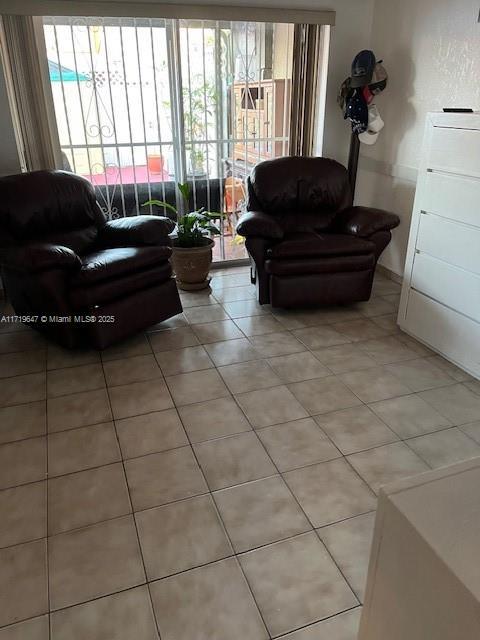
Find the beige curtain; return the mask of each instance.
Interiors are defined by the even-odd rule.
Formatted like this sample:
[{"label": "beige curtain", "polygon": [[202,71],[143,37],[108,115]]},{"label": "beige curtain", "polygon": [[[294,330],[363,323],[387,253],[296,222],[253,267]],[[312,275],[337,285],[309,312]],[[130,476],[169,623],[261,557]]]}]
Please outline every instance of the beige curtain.
[{"label": "beige curtain", "polygon": [[44,46],[41,19],[30,16],[2,15],[0,36],[2,61],[20,158],[23,170],[28,171],[61,167],[60,151],[51,95],[45,89],[49,83],[44,81],[48,78],[47,61],[38,55],[39,46]]},{"label": "beige curtain", "polygon": [[316,121],[316,99],[318,91],[318,77],[319,73],[322,32],[322,25],[309,24],[296,24],[294,32],[293,63],[292,76],[292,94],[290,132],[290,155],[308,156],[313,153]]}]

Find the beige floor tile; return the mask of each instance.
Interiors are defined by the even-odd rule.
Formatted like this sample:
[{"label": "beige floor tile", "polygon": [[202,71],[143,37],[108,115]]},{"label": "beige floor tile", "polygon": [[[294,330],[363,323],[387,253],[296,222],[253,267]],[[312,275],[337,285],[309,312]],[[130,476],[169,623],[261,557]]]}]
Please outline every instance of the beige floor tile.
[{"label": "beige floor tile", "polygon": [[475,457],[480,456],[480,445],[458,428],[454,427],[449,429],[418,437],[408,440],[408,446],[432,468],[440,467],[452,464]]},{"label": "beige floor tile", "polygon": [[187,326],[188,327],[182,327],[153,332],[149,334],[150,343],[154,352],[169,351],[198,345],[199,341],[191,327]]},{"label": "beige floor tile", "polygon": [[398,294],[401,290],[401,285],[391,280],[387,279],[383,280],[379,280],[375,279],[372,290],[374,296],[382,296],[392,294]]},{"label": "beige floor tile", "polygon": [[360,475],[377,494],[380,487],[386,484],[400,479],[418,474],[428,470],[428,466],[410,449],[402,442],[398,442],[348,456],[348,460]]},{"label": "beige floor tile", "polygon": [[34,350],[45,347],[45,339],[39,333],[28,330],[10,333],[0,334],[0,354]]},{"label": "beige floor tile", "polygon": [[385,367],[380,366],[360,371],[354,371],[342,374],[339,377],[353,392],[357,396],[364,402],[368,403],[409,394],[411,393],[411,389],[388,371]]},{"label": "beige floor tile", "polygon": [[211,490],[219,489],[275,474],[276,470],[255,433],[248,432],[194,445],[194,450]]},{"label": "beige floor tile", "polygon": [[216,304],[218,303],[212,294],[211,290],[209,288],[204,290],[192,292],[180,291],[180,295],[182,306],[184,309],[192,307],[196,307],[200,306]]},{"label": "beige floor tile", "polygon": [[108,395],[105,389],[100,390],[78,393],[48,400],[47,404],[48,416],[48,432],[54,432],[99,423],[110,421],[112,417]]},{"label": "beige floor tile", "polygon": [[360,602],[364,601],[367,574],[375,520],[375,512],[362,515],[328,526],[318,530],[319,535],[350,585]]},{"label": "beige floor tile", "polygon": [[319,361],[311,352],[301,352],[288,355],[275,357],[268,359],[268,363],[285,383],[289,383],[298,382],[310,379],[323,377],[331,374],[330,371],[323,365]]},{"label": "beige floor tile", "polygon": [[450,421],[435,410],[435,409],[416,394],[389,399],[371,404],[370,408],[402,439],[418,436],[450,426]]},{"label": "beige floor tile", "polygon": [[396,335],[397,339],[414,351],[418,354],[418,357],[427,357],[435,355],[433,351],[426,346],[421,343],[407,334],[400,330]]},{"label": "beige floor tile", "polygon": [[44,348],[33,351],[12,353],[8,354],[0,355],[0,378],[5,378],[14,376],[40,372],[45,370],[46,362],[46,356]]},{"label": "beige floor tile", "polygon": [[271,636],[275,636],[285,633],[316,621],[324,617],[331,616],[357,604],[357,600],[316,535],[312,532],[300,536],[249,552],[239,558]]},{"label": "beige floor tile", "polygon": [[473,381],[465,382],[464,385],[467,388],[478,395],[480,395],[480,382],[479,380],[475,380]]},{"label": "beige floor tile", "polygon": [[190,324],[194,324],[205,323],[227,319],[228,319],[228,316],[221,305],[216,304],[197,307],[192,307],[185,309],[184,314]]},{"label": "beige floor tile", "polygon": [[49,535],[51,535],[125,515],[131,512],[130,502],[122,464],[118,463],[51,479],[48,484],[48,493]]},{"label": "beige floor tile", "polygon": [[217,289],[214,291],[214,295],[217,300],[222,303],[252,299],[256,297],[255,287],[251,285],[241,286],[230,287],[222,289]]},{"label": "beige floor tile", "polygon": [[367,302],[358,303],[357,307],[361,314],[369,318],[383,315],[395,312],[396,306],[387,300],[380,297],[375,297]]},{"label": "beige floor tile", "polygon": [[2,626],[44,614],[48,611],[47,572],[46,539],[10,547],[0,550],[0,626]]},{"label": "beige floor tile", "polygon": [[52,343],[48,343],[47,352],[47,370],[66,368],[72,366],[77,366],[97,363],[101,361],[100,351],[85,349],[66,349],[57,345]]},{"label": "beige floor tile", "polygon": [[252,345],[247,338],[238,338],[240,339],[229,340],[205,345],[205,348],[216,366],[220,366],[259,359],[261,355]]},{"label": "beige floor tile", "polygon": [[159,624],[160,633],[163,640],[265,640],[269,637],[243,575],[235,559],[227,559],[219,562],[185,572],[150,584],[154,608]]},{"label": "beige floor tile", "polygon": [[185,498],[208,492],[207,486],[190,447],[184,447],[129,460],[124,463],[132,502],[135,511],[146,509]]},{"label": "beige floor tile", "polygon": [[460,429],[476,442],[480,445],[480,420],[472,423],[466,424],[461,426]]},{"label": "beige floor tile", "polygon": [[285,309],[273,308],[272,311],[273,316],[281,323],[284,329],[295,330],[317,325],[328,324],[329,320],[324,317],[320,309],[308,310]]},{"label": "beige floor tile", "polygon": [[288,332],[279,332],[257,336],[251,336],[250,341],[254,348],[260,353],[261,357],[267,358],[282,355],[286,355],[300,352],[306,350],[305,346],[290,333]]},{"label": "beige floor tile", "polygon": [[294,632],[283,637],[282,640],[357,640],[361,613],[361,606],[351,610],[314,624]]},{"label": "beige floor tile", "polygon": [[11,487],[31,482],[39,481],[45,479],[47,471],[47,449],[45,437],[38,437],[6,444],[0,445],[0,489]]},{"label": "beige floor tile", "polygon": [[287,472],[284,477],[314,527],[319,527],[336,522],[340,520],[368,512],[376,508],[376,498],[366,485],[343,459],[339,459]]},{"label": "beige floor tile", "polygon": [[195,404],[183,406],[178,409],[181,419],[190,439],[192,443],[200,442],[214,438],[231,435],[251,430],[251,427],[241,410],[232,398],[221,398]]},{"label": "beige floor tile", "polygon": [[257,360],[244,363],[231,364],[217,369],[224,381],[232,393],[239,393],[266,388],[282,384],[282,381],[264,360]]},{"label": "beige floor tile", "polygon": [[166,329],[182,327],[188,325],[187,319],[183,312],[172,317],[153,325],[147,330],[150,332]]},{"label": "beige floor tile", "polygon": [[358,348],[366,353],[378,364],[384,364],[398,362],[418,358],[418,355],[394,336],[387,336],[387,337],[375,339],[357,343]]},{"label": "beige floor tile", "polygon": [[344,455],[390,443],[398,440],[397,435],[392,431],[367,407],[361,406],[316,416],[315,420],[340,450]]},{"label": "beige floor tile", "polygon": [[311,349],[317,349],[334,346],[351,342],[345,335],[340,333],[330,326],[316,326],[314,327],[306,328],[293,331],[293,334],[304,344]]},{"label": "beige floor tile", "polygon": [[213,496],[216,502],[232,543],[237,553],[245,551],[308,531],[311,527],[308,521],[281,477],[276,476],[258,480],[215,492]]},{"label": "beige floor tile", "polygon": [[283,327],[272,315],[258,315],[256,316],[252,316],[236,319],[235,322],[245,335],[249,336],[262,335],[282,331]]},{"label": "beige floor tile", "polygon": [[165,381],[162,379],[157,379],[144,382],[133,383],[109,388],[108,391],[112,407],[113,415],[115,419],[119,419],[167,409],[173,407],[173,403]]},{"label": "beige floor tile", "polygon": [[135,527],[132,515],[96,524],[85,528],[56,535],[49,538],[49,567],[50,605],[52,610],[74,605],[118,591],[136,586],[144,582],[145,578]]},{"label": "beige floor tile", "polygon": [[440,413],[451,421],[453,425],[465,424],[480,419],[480,397],[462,385],[455,385],[427,391],[419,393],[420,397],[433,407]]},{"label": "beige floor tile", "polygon": [[115,386],[151,380],[162,377],[162,373],[152,353],[146,355],[136,356],[109,361],[104,363],[103,367],[105,374],[106,381],[108,386]]},{"label": "beige floor tile", "polygon": [[148,341],[144,334],[137,334],[137,335],[105,349],[101,353],[101,357],[104,363],[105,362],[112,360],[142,355],[150,354],[152,350]]},{"label": "beige floor tile", "polygon": [[431,356],[427,359],[436,366],[440,368],[457,381],[460,382],[469,381],[473,380],[472,376],[462,369],[445,359],[439,355],[429,355]]},{"label": "beige floor tile", "polygon": [[49,370],[47,376],[47,394],[49,398],[63,396],[78,392],[83,392],[98,389],[105,387],[105,381],[102,366],[101,364],[90,364],[63,369]]},{"label": "beige floor tile", "polygon": [[387,370],[401,381],[407,385],[414,391],[418,392],[438,387],[454,384],[455,380],[426,358],[411,360],[405,362],[386,365]]},{"label": "beige floor tile", "polygon": [[390,334],[394,334],[397,338],[400,331],[398,324],[398,313],[396,312],[392,314],[383,315],[371,318],[374,323],[381,328],[386,330]]},{"label": "beige floor tile", "polygon": [[278,424],[306,417],[308,417],[308,414],[285,385],[267,389],[254,391],[238,395],[237,399],[241,407],[252,425],[257,428]]},{"label": "beige floor tile", "polygon": [[83,639],[88,640],[143,640],[159,640],[147,587],[141,586],[121,593],[115,594],[53,613],[51,617],[51,640]]},{"label": "beige floor tile", "polygon": [[137,513],[136,518],[140,542],[148,579],[152,580],[164,577],[225,558],[234,554],[212,500],[211,496],[199,496]]},{"label": "beige floor tile", "polygon": [[324,413],[339,409],[360,405],[361,401],[344,385],[340,379],[335,376],[328,377],[291,384],[288,387],[306,410],[311,414],[317,414]]},{"label": "beige floor tile", "polygon": [[235,286],[247,286],[251,284],[250,279],[250,275],[248,271],[244,271],[240,273],[236,273],[221,275],[215,270],[213,273],[214,277],[212,279],[211,283],[211,287],[214,291],[216,290],[223,289]]},{"label": "beige floor tile", "polygon": [[0,385],[0,407],[13,406],[11,405],[23,404],[46,399],[46,374],[43,372],[17,376],[9,378],[3,378]]},{"label": "beige floor tile", "polygon": [[38,401],[32,403],[10,407],[0,408],[0,443],[4,443],[42,435],[46,433],[46,401]]},{"label": "beige floor tile", "polygon": [[167,377],[166,380],[171,394],[177,406],[190,404],[212,399],[229,396],[229,392],[222,379],[216,370],[206,370],[181,374]]},{"label": "beige floor tile", "polygon": [[201,344],[205,344],[244,337],[244,335],[232,320],[222,320],[224,321],[211,322],[203,324],[195,324],[192,328]]},{"label": "beige floor tile", "polygon": [[0,640],[49,640],[49,615],[44,615],[39,617],[34,618],[0,629]]},{"label": "beige floor tile", "polygon": [[123,458],[132,458],[171,449],[188,444],[188,440],[177,412],[174,408],[124,419],[116,421],[116,429],[122,452]]},{"label": "beige floor tile", "polygon": [[18,544],[46,536],[46,482],[43,481],[0,491],[0,547],[4,547]]},{"label": "beige floor tile", "polygon": [[256,300],[250,299],[251,300],[246,300],[227,302],[223,303],[223,307],[229,316],[234,319],[260,315],[264,315],[269,313],[269,309],[264,305],[260,305]]},{"label": "beige floor tile", "polygon": [[113,424],[112,422],[85,427],[67,431],[49,434],[48,439],[48,468],[50,477],[83,470],[115,462],[121,459],[120,452]]},{"label": "beige floor tile", "polygon": [[383,337],[387,335],[389,331],[380,327],[369,319],[358,319],[344,322],[334,323],[333,328],[347,337],[352,341],[363,341]]},{"label": "beige floor tile", "polygon": [[311,417],[261,429],[257,433],[278,469],[282,472],[311,464],[325,461],[340,457],[340,453]]},{"label": "beige floor tile", "polygon": [[209,356],[204,347],[199,345],[176,350],[160,352],[156,353],[156,359],[164,375],[166,376],[213,368],[214,366]]},{"label": "beige floor tile", "polygon": [[346,344],[313,351],[315,356],[319,361],[330,369],[333,373],[338,374],[350,371],[356,371],[369,368],[375,366],[376,362],[368,355],[359,349],[358,344]]}]

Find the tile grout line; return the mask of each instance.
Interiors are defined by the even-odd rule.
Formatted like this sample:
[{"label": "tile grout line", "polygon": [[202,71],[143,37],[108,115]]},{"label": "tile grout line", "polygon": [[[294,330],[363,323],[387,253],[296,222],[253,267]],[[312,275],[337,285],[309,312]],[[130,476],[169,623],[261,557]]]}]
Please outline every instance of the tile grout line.
[{"label": "tile grout line", "polygon": [[[155,627],[159,640],[161,640],[161,635],[152,597],[148,584],[148,577],[141,543],[131,495],[122,449],[115,421],[113,408],[107,386],[107,395],[114,429],[121,460],[124,480],[127,490],[130,507],[131,510],[129,515],[131,516],[135,530],[136,538],[142,564],[146,588],[149,600],[151,614],[155,623]],[[105,381],[105,385],[107,383],[103,360],[102,361],[102,370]],[[138,587],[142,585],[134,585]]]}]

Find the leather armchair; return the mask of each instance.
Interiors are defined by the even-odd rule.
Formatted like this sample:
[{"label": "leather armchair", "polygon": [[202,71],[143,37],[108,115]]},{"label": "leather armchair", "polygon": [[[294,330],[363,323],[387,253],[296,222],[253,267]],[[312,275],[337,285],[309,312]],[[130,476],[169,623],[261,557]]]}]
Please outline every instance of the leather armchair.
[{"label": "leather armchair", "polygon": [[246,246],[252,262],[252,282],[256,283],[260,305],[269,303],[277,307],[288,307],[351,303],[369,299],[376,265],[379,257],[391,239],[391,230],[400,224],[397,215],[381,210],[353,205],[347,170],[336,161],[324,158],[284,157],[259,163],[247,179],[247,210],[241,217],[237,225],[237,233],[246,238]]},{"label": "leather armchair", "polygon": [[73,347],[86,342],[101,349],[136,332],[181,312],[182,308],[169,261],[172,246],[169,236],[175,223],[165,217],[146,215],[107,221],[96,200],[92,185],[82,177],[63,171],[39,171],[0,178],[0,261],[5,289],[17,315],[32,317],[33,326],[49,335],[64,346]]}]

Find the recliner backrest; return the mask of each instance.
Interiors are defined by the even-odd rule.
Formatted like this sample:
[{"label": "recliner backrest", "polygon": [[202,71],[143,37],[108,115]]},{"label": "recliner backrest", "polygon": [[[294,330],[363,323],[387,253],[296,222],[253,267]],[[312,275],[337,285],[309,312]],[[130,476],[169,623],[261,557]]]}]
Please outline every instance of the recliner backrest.
[{"label": "recliner backrest", "polygon": [[328,218],[333,214],[351,205],[352,197],[347,171],[342,165],[334,160],[320,157],[307,157],[291,156],[264,161],[255,166],[248,180],[249,200],[257,200],[246,204],[249,209],[259,208],[272,215],[303,213],[314,214]]},{"label": "recliner backrest", "polygon": [[106,218],[97,203],[93,187],[89,181],[82,177],[65,171],[38,171],[16,175],[8,176],[0,179],[0,233],[10,237],[13,244],[27,244],[33,242],[51,242],[69,247],[78,254],[84,254],[92,247],[96,239],[98,228],[104,224]]}]

